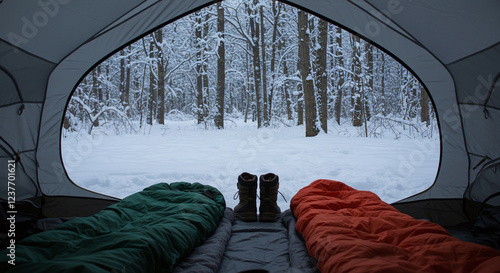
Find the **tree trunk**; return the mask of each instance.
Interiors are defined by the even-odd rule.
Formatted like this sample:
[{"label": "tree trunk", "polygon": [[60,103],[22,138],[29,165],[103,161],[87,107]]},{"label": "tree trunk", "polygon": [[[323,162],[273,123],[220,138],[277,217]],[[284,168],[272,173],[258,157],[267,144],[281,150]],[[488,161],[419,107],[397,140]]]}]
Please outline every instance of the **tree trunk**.
[{"label": "tree trunk", "polygon": [[158,84],[157,88],[158,96],[158,100],[157,102],[158,106],[157,119],[159,124],[164,124],[165,118],[165,62],[163,52],[161,46],[163,42],[163,33],[161,28],[155,32],[155,38],[154,43],[156,47],[158,53],[157,60],[157,66]]},{"label": "tree trunk", "polygon": [[299,70],[301,75],[304,97],[305,117],[306,133],[306,137],[316,136],[319,132],[317,125],[316,104],[313,80],[311,73],[310,61],[309,38],[309,34],[307,33],[308,15],[303,11],[298,11],[298,31],[299,47],[298,51],[299,57]]},{"label": "tree trunk", "polygon": [[409,113],[411,118],[415,118],[418,114],[417,105],[418,107],[419,101],[418,90],[420,86],[420,85],[417,81],[409,71],[407,71],[409,81],[411,78],[411,91],[409,95],[410,95],[410,111]]},{"label": "tree trunk", "polygon": [[128,100],[127,102],[128,97],[125,90],[126,72],[126,66],[125,53],[125,49],[124,49],[120,51],[120,79],[119,83],[120,103],[125,110],[128,105]]},{"label": "tree trunk", "polygon": [[[344,80],[345,74],[342,69],[335,69],[335,75],[338,80],[336,87],[336,96],[334,108],[335,114],[335,118],[336,122],[340,125],[340,120],[342,108],[343,91],[343,87],[345,79]],[[336,45],[334,53],[335,58],[337,61],[337,66],[343,68],[344,66],[344,60],[342,48],[342,34],[341,36],[342,31],[340,27],[336,27]]]},{"label": "tree trunk", "polygon": [[[208,43],[205,43],[203,49],[202,79],[203,85],[203,115],[205,120],[209,115],[209,89],[208,66],[208,56],[204,52],[208,51]],[[208,12],[205,14],[203,32],[202,39],[206,40],[208,36],[209,30],[209,26],[208,22],[210,18],[210,14]]]},{"label": "tree trunk", "polygon": [[316,52],[316,86],[318,94],[319,119],[322,131],[323,130],[326,134],[328,130],[327,126],[328,114],[328,100],[327,95],[328,79],[326,70],[327,62],[327,54],[328,28],[328,24],[325,20],[319,19],[318,28],[319,32],[318,43],[318,49]]},{"label": "tree trunk", "polygon": [[127,61],[130,57],[126,57],[126,49],[122,49],[120,52],[120,58],[119,56],[120,61],[119,88],[120,104],[123,108],[124,110],[128,108],[129,104],[129,96],[130,84],[129,86],[130,78],[130,68]]},{"label": "tree trunk", "polygon": [[379,103],[382,109],[382,115],[385,117],[387,115],[387,111],[385,88],[385,54],[380,54],[381,58],[381,67],[380,65],[381,72],[380,70],[381,78],[381,95]]},{"label": "tree trunk", "polygon": [[260,55],[259,44],[260,34],[259,23],[255,19],[257,14],[255,6],[258,4],[258,0],[254,0],[252,8],[247,7],[247,10],[250,17],[250,26],[252,41],[251,46],[253,55],[254,85],[256,100],[256,113],[258,128],[262,128],[261,106],[261,102],[260,91],[262,86],[261,83]]},{"label": "tree trunk", "polygon": [[202,69],[203,55],[203,48],[201,43],[202,35],[203,31],[202,26],[201,14],[197,13],[196,22],[197,24],[195,29],[196,45],[196,90],[197,120],[198,124],[202,123],[204,119],[204,110],[203,112],[204,107],[203,84],[203,73]]},{"label": "tree trunk", "polygon": [[216,103],[217,111],[214,122],[215,122],[215,126],[219,129],[224,129],[224,107],[225,85],[225,58],[224,35],[224,9],[221,4],[221,2],[217,2],[217,30],[219,37],[218,53],[217,66],[217,86]]},{"label": "tree trunk", "polygon": [[421,84],[420,87],[420,92],[421,98],[420,96],[421,116],[421,122],[425,122],[427,127],[428,126],[430,125],[429,108],[429,99],[427,91]]},{"label": "tree trunk", "polygon": [[[285,95],[286,105],[287,118],[288,120],[292,120],[293,119],[292,112],[291,101],[292,99],[290,95],[289,84],[287,80],[285,80],[283,87],[283,91]],[[286,78],[289,76],[288,68],[286,59],[285,61],[284,59],[283,66],[283,73]]]},{"label": "tree trunk", "polygon": [[[271,87],[269,99],[269,113],[272,118],[273,106],[273,100],[275,88],[275,74],[276,70],[275,66],[276,60],[276,46],[278,31],[279,18],[281,9],[276,4],[276,0],[273,0],[272,4],[273,18],[274,18],[273,22],[272,43],[271,62],[270,66],[271,74]],[[282,42],[280,41],[278,45],[278,50],[281,51],[282,49]],[[286,87],[285,90],[286,93]]]},{"label": "tree trunk", "polygon": [[297,84],[297,125],[303,125],[304,123],[304,97],[303,86],[302,82],[301,82]]},{"label": "tree trunk", "polygon": [[[96,70],[93,71],[92,76],[93,81],[92,88],[92,92],[90,93],[94,93],[96,98],[97,98],[96,102],[93,103],[92,108],[93,110],[92,115],[96,115],[98,112],[99,106],[102,101],[103,103],[103,95],[101,83],[100,79],[101,75],[101,66],[98,66]],[[95,126],[95,127],[99,126],[99,120],[97,119],[94,121],[91,120],[91,126]],[[89,93],[89,97],[93,96]]]},{"label": "tree trunk", "polygon": [[[140,128],[142,128],[144,115],[143,106],[144,106],[143,97],[145,87],[145,83],[147,67],[147,63],[145,63],[143,68],[143,72],[141,82],[141,84],[139,96],[139,104],[138,110],[140,114],[140,120],[139,124]],[[144,44],[144,37],[142,40]]]},{"label": "tree trunk", "polygon": [[[250,109],[251,99],[250,92],[251,92],[250,88],[251,90],[250,84],[251,86],[250,79],[250,72],[249,57],[249,53],[245,54],[245,66],[246,76],[245,87],[246,85],[245,92],[246,104],[245,111],[244,122],[246,123],[248,119],[248,114]],[[251,47],[250,46],[248,43],[247,48]]]},{"label": "tree trunk", "polygon": [[129,118],[130,116],[130,94],[131,74],[131,65],[130,67],[131,59],[131,47],[129,44],[128,49],[128,53],[129,53],[126,60],[126,67],[125,84],[125,88],[124,93],[125,91],[124,100],[126,105],[125,110],[126,108],[126,114]]},{"label": "tree trunk", "polygon": [[153,42],[154,37],[153,36],[150,40],[149,49],[149,57],[151,61],[149,65],[150,71],[149,91],[148,102],[148,108],[149,112],[148,113],[147,122],[149,125],[153,125],[153,121],[155,116],[156,109],[155,98],[155,82],[154,71],[152,65],[152,61],[154,57],[154,53]]},{"label": "tree trunk", "polygon": [[[373,94],[373,64],[373,47],[370,43],[366,42],[365,43],[365,48],[366,68],[366,75],[369,77],[368,82],[366,85],[368,88],[367,90],[369,94]],[[371,118],[370,104],[369,103],[367,93],[365,93],[364,96],[364,101],[362,102],[364,106],[363,108],[364,114],[367,120],[370,120]]]},{"label": "tree trunk", "polygon": [[353,126],[358,127],[363,125],[362,110],[362,104],[361,75],[361,58],[360,41],[360,37],[353,35],[351,39],[352,48],[353,52],[353,58],[351,66],[351,70],[353,74],[353,85],[351,95],[352,116]]},{"label": "tree trunk", "polygon": [[267,73],[266,56],[265,33],[264,17],[263,10],[263,6],[260,6],[259,12],[260,18],[260,38],[262,54],[261,62],[262,72],[262,86],[263,94],[262,92],[263,104],[263,123],[265,127],[269,126],[269,121],[270,117],[269,116],[268,99],[267,84]]}]

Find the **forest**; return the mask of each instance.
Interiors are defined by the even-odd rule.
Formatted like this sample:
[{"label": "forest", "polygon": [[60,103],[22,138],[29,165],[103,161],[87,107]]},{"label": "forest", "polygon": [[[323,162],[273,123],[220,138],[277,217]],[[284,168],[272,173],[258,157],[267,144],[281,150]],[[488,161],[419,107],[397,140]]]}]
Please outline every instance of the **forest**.
[{"label": "forest", "polygon": [[191,119],[205,129],[223,129],[236,118],[255,123],[257,127],[303,126],[305,137],[312,137],[322,133],[335,133],[341,128],[354,128],[360,137],[377,137],[388,133],[397,138],[402,135],[421,138],[435,137],[438,131],[432,103],[425,89],[405,67],[389,55],[363,39],[326,21],[288,5],[272,0],[226,0],[197,11],[154,31],[122,49],[100,63],[84,77],[76,88],[68,104],[63,125],[63,132],[84,132],[90,134],[98,127],[117,134],[147,133],[143,128],[150,126],[160,126],[169,120]]}]

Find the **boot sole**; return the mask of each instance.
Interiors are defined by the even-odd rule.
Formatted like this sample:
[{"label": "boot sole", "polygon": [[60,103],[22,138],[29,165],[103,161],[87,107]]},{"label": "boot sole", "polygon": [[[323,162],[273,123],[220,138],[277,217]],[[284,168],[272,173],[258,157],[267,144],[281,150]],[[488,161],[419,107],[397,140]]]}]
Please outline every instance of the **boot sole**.
[{"label": "boot sole", "polygon": [[280,214],[272,213],[268,213],[264,212],[259,215],[259,221],[262,222],[275,222],[280,218]]},{"label": "boot sole", "polygon": [[257,213],[255,212],[246,212],[244,213],[235,213],[235,216],[239,219],[245,222],[256,222],[257,220]]}]

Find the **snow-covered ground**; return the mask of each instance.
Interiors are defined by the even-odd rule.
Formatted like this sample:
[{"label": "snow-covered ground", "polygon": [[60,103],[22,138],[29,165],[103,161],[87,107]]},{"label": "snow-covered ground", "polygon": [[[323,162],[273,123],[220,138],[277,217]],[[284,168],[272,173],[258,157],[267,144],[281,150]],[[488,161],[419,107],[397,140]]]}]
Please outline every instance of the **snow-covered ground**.
[{"label": "snow-covered ground", "polygon": [[[236,184],[238,175],[244,171],[259,175],[272,172],[280,177],[280,190],[288,201],[301,188],[318,179],[331,179],[341,181],[357,189],[373,191],[385,201],[391,203],[426,189],[434,182],[439,162],[439,140],[401,138],[397,140],[389,135],[383,138],[348,137],[349,133],[338,134],[336,130],[310,138],[304,137],[304,127],[256,128],[255,124],[239,121],[227,122],[225,130],[207,129],[191,121],[168,121],[166,125],[143,128],[139,134],[118,135],[95,131],[92,136],[82,133],[66,134],[62,141],[63,160],[70,178],[79,185],[90,190],[121,198],[125,197],[155,183],[180,181],[197,182],[214,186],[224,194],[227,206],[234,207],[239,201],[232,198],[237,191]],[[280,195],[278,203],[285,210],[289,206]]]}]

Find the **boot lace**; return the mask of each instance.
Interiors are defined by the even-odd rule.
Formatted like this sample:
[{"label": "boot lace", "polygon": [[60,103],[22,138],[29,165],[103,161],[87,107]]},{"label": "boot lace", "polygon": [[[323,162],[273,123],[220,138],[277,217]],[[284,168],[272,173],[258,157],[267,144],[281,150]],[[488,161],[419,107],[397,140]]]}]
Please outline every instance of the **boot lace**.
[{"label": "boot lace", "polygon": [[283,194],[278,190],[278,192],[282,197],[286,203],[288,203],[287,200]]},{"label": "boot lace", "polygon": [[[237,191],[233,196],[233,200],[237,200],[239,197],[239,191]],[[278,190],[278,192],[284,200],[287,204],[288,202],[284,195]],[[257,193],[257,197],[260,201],[260,197]]]},{"label": "boot lace", "polygon": [[[234,194],[233,199],[233,200],[237,200],[239,197],[239,191],[238,191]],[[260,200],[260,197],[257,193],[256,195],[259,200]]]}]

